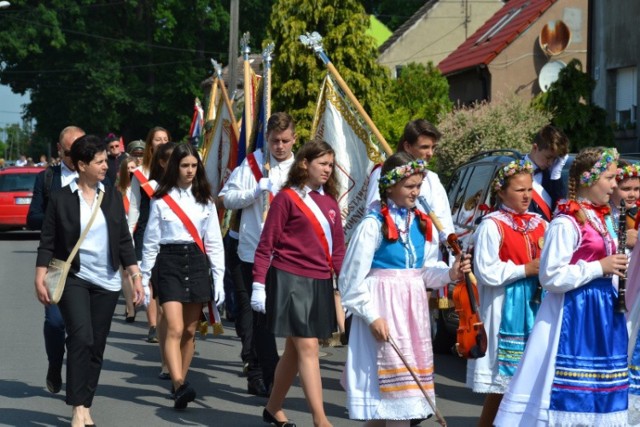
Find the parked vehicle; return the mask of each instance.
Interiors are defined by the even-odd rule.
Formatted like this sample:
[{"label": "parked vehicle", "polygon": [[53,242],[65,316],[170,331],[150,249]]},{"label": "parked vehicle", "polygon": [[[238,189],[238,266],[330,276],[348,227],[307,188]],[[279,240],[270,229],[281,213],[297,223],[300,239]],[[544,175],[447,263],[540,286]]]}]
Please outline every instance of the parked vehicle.
[{"label": "parked vehicle", "polygon": [[0,230],[4,231],[15,229],[22,229],[26,227],[26,219],[33,194],[34,183],[37,175],[44,169],[40,167],[7,167],[0,170]]},{"label": "parked vehicle", "polygon": [[[455,230],[464,249],[469,243],[472,235],[484,214],[488,213],[490,202],[490,186],[498,170],[511,161],[520,159],[525,155],[516,150],[504,149],[481,152],[457,168],[454,172],[446,187],[450,205],[452,209],[452,217]],[[449,309],[439,309],[436,321],[436,332],[433,344],[434,351],[441,353],[449,353],[456,340],[456,333],[458,325],[458,317],[451,300],[453,293],[453,285],[449,285]],[[576,154],[570,154],[562,172],[562,177],[566,189],[569,171]],[[640,163],[640,154],[622,154],[623,159],[633,163]]]}]

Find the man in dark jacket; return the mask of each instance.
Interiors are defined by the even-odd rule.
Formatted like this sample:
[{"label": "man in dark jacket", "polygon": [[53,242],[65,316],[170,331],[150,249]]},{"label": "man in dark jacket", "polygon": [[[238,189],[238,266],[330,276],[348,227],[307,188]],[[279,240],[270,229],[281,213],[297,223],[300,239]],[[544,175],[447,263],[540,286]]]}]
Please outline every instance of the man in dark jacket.
[{"label": "man in dark jacket", "polygon": [[[39,173],[35,181],[32,200],[27,217],[27,224],[30,229],[37,230],[41,229],[47,205],[52,193],[61,189],[77,177],[77,173],[69,156],[71,147],[75,140],[86,133],[77,126],[67,126],[60,134],[57,146],[59,154],[62,160],[60,165],[49,167]],[[52,393],[58,393],[62,385],[62,379],[61,372],[65,349],[65,325],[57,305],[47,305],[45,309],[44,334],[45,344],[49,365],[46,380],[47,389]]]},{"label": "man in dark jacket", "polygon": [[124,153],[120,143],[120,139],[111,132],[105,139],[105,143],[107,146],[107,158],[108,170],[106,175],[108,179],[111,183],[115,184],[119,170],[120,164],[124,157]]}]

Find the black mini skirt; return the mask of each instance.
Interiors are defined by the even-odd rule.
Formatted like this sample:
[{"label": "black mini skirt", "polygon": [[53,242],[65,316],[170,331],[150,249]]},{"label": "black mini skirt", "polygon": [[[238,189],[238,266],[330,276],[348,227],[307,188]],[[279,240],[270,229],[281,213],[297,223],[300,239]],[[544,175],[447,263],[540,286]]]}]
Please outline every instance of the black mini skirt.
[{"label": "black mini skirt", "polygon": [[332,279],[314,279],[293,274],[271,267],[267,275],[266,294],[266,306],[267,324],[271,332],[280,337],[304,337],[325,339],[330,337],[337,327]]},{"label": "black mini skirt", "polygon": [[204,303],[210,301],[212,296],[212,279],[208,259],[195,243],[190,244],[173,244],[161,245],[156,261],[155,267],[157,275],[157,293],[160,304],[170,301],[176,301],[184,303]]}]

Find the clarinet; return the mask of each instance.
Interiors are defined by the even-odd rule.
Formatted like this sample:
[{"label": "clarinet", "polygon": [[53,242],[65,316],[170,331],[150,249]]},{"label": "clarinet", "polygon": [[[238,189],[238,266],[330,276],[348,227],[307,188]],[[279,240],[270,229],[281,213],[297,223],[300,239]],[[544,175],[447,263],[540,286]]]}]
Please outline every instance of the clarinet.
[{"label": "clarinet", "polygon": [[[621,200],[618,225],[618,243],[617,254],[624,254],[626,245],[626,206],[624,200]],[[627,310],[625,302],[626,286],[626,270],[623,277],[619,277],[618,284],[618,296],[615,308],[615,313],[626,313]]]}]

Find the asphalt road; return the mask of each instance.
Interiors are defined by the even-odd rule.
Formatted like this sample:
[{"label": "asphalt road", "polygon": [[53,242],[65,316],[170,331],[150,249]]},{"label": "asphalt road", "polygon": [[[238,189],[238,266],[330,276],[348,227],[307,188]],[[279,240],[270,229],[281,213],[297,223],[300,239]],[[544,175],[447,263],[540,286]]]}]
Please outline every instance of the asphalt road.
[{"label": "asphalt road", "polygon": [[[105,354],[105,362],[92,411],[94,420],[98,426],[232,426],[236,427],[263,426],[261,415],[266,399],[246,394],[246,379],[241,377],[240,344],[231,323],[225,321],[225,334],[214,337],[210,334],[204,339],[198,338],[189,380],[197,390],[198,398],[186,411],[176,412],[168,398],[170,382],[157,379],[159,368],[157,345],[145,342],[147,330],[144,313],[138,313],[135,324],[124,323],[124,307],[121,300],[115,314]],[[38,235],[31,233],[0,233],[0,420],[0,426],[56,426],[69,425],[71,409],[64,404],[64,390],[58,395],[49,394],[45,386],[47,363],[42,334],[43,309],[34,296],[33,285],[34,266]],[[481,410],[482,396],[475,395],[464,387],[465,361],[451,355],[436,355],[436,391],[438,407],[451,427],[475,426]],[[326,412],[335,427],[361,426],[359,422],[349,420],[344,408],[345,395],[339,381],[347,349],[343,347],[322,348],[321,364]],[[300,385],[296,381],[284,405],[288,415],[300,427],[313,426]],[[437,426],[433,420],[426,420],[421,426]]]}]

